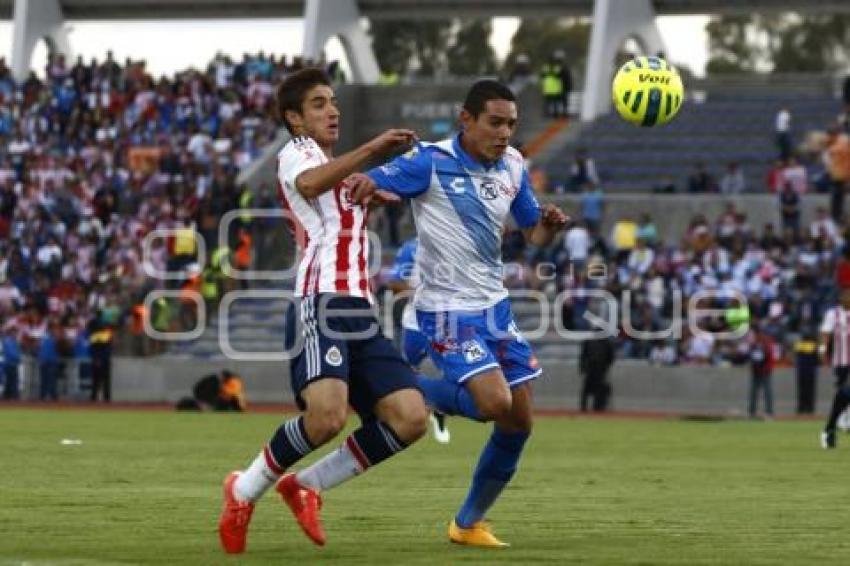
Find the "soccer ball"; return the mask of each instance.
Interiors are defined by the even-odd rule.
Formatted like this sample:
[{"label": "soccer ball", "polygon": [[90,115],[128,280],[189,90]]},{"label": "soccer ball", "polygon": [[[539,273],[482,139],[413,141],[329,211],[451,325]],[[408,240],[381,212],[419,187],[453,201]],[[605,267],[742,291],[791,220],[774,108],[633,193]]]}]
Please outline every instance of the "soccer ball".
[{"label": "soccer ball", "polygon": [[612,87],[612,95],[617,111],[623,119],[635,125],[649,127],[669,122],[678,112],[683,102],[684,92],[681,78],[675,68],[662,58],[642,56],[633,59],[622,66],[615,76]]}]

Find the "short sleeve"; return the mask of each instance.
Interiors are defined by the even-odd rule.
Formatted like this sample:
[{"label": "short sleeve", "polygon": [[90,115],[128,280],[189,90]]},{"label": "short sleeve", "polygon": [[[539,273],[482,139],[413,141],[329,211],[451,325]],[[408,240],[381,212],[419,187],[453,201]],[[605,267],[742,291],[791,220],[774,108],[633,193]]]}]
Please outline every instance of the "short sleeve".
[{"label": "short sleeve", "polygon": [[278,164],[278,175],[280,183],[293,190],[297,190],[295,182],[298,176],[305,171],[323,165],[326,161],[323,153],[316,143],[310,138],[301,137],[291,140],[280,153]]},{"label": "short sleeve", "polygon": [[836,313],[835,309],[830,309],[826,314],[820,328],[820,333],[832,333],[835,327],[836,319]]},{"label": "short sleeve", "polygon": [[430,185],[432,173],[432,160],[431,153],[422,144],[418,144],[410,151],[381,166],[368,171],[367,175],[373,180],[380,189],[386,190],[405,198],[412,198],[425,193]]},{"label": "short sleeve", "polygon": [[520,228],[524,229],[532,227],[537,224],[540,218],[540,206],[535,196],[530,181],[527,170],[523,170],[522,178],[519,190],[511,205],[511,213],[517,224]]}]

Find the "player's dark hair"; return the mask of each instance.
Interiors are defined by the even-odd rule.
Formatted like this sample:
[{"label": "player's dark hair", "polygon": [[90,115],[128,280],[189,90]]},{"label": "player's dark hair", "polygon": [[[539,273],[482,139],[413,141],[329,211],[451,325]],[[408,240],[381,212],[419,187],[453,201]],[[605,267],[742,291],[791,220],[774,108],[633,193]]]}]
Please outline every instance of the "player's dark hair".
[{"label": "player's dark hair", "polygon": [[495,80],[487,79],[483,79],[474,83],[467,94],[463,107],[468,112],[476,119],[484,110],[487,102],[491,100],[504,100],[512,102],[516,102],[516,98],[512,91],[505,85]]},{"label": "player's dark hair", "polygon": [[304,99],[308,91],[318,85],[332,86],[330,79],[326,73],[320,68],[305,68],[290,75],[278,86],[276,96],[276,110],[278,118],[282,121],[289,132],[294,135],[291,124],[286,120],[285,113],[291,110],[303,115],[303,107]]}]

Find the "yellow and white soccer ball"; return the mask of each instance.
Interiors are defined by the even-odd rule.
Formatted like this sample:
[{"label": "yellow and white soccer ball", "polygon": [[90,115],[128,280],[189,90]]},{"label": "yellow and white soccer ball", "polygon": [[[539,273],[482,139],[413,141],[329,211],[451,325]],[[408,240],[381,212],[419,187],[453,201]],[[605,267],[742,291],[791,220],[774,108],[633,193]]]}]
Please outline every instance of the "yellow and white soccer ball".
[{"label": "yellow and white soccer ball", "polygon": [[635,125],[649,127],[667,123],[675,117],[682,105],[684,97],[684,90],[681,78],[675,68],[662,58],[650,56],[639,56],[625,63],[616,74],[612,87],[612,95],[616,109],[622,118]]}]

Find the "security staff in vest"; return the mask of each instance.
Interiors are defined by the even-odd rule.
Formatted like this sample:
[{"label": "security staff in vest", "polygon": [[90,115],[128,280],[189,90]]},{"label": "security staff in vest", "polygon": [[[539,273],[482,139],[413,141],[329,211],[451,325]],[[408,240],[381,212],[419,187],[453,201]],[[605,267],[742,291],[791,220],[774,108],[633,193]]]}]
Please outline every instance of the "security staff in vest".
[{"label": "security staff in vest", "polygon": [[816,332],[812,329],[806,329],[795,345],[797,382],[797,414],[814,414],[816,406],[816,387],[819,359],[817,348],[818,346]]},{"label": "security staff in vest", "polygon": [[208,310],[217,307],[221,290],[221,282],[224,277],[220,269],[216,268],[209,264],[202,272],[201,290],[201,294],[205,301]]},{"label": "security staff in vest", "polygon": [[554,54],[549,61],[541,67],[540,80],[541,91],[544,99],[544,116],[548,118],[558,118],[561,114],[561,110],[563,90],[563,85],[561,75],[562,72],[561,65]]},{"label": "security staff in vest", "polygon": [[250,211],[252,207],[254,196],[252,191],[246,184],[240,193],[238,200],[238,205],[240,210],[239,219],[242,227],[246,229],[250,230],[253,218],[253,217]]},{"label": "security staff in vest", "polygon": [[561,49],[555,52],[554,57],[560,67],[561,93],[561,97],[559,107],[559,117],[565,118],[569,116],[570,112],[569,103],[570,94],[572,89],[572,78],[570,69],[566,61],[565,54]]},{"label": "security staff in vest", "polygon": [[113,332],[112,327],[104,322],[99,311],[89,323],[88,328],[90,336],[91,371],[92,378],[91,401],[97,401],[98,393],[102,391],[102,398],[106,403],[111,401],[111,363]]},{"label": "security staff in vest", "polygon": [[174,240],[173,255],[168,267],[170,271],[179,271],[183,270],[190,264],[196,261],[197,254],[196,232],[190,217],[183,219],[183,226],[174,230]]}]

